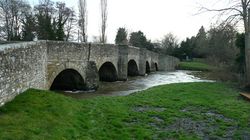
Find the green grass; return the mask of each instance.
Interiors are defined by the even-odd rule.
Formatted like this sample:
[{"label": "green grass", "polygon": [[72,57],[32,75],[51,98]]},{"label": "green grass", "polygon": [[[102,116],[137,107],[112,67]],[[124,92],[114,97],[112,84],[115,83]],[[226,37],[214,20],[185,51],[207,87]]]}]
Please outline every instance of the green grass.
[{"label": "green grass", "polygon": [[178,69],[184,70],[188,70],[201,71],[211,71],[215,68],[213,66],[206,64],[202,62],[190,61],[192,62],[180,62],[179,67],[178,65]]},{"label": "green grass", "polygon": [[238,139],[245,137],[250,139],[250,103],[240,98],[238,91],[228,85],[220,83],[189,83],[185,84],[174,84],[155,87],[129,96],[121,97],[98,97],[91,99],[78,100],[51,92],[31,89],[18,96],[11,102],[0,108],[0,139],[6,140],[11,139],[16,140],[21,139],[25,140],[32,139],[44,139],[48,140],[65,139],[84,139],[82,140],[114,139],[124,140],[137,139],[203,139],[204,137],[217,139],[219,137]]}]

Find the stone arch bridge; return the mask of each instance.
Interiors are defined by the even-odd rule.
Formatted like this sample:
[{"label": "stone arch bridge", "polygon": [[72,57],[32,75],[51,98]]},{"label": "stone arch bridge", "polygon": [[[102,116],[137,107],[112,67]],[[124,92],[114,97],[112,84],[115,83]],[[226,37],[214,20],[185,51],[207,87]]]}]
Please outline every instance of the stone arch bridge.
[{"label": "stone arch bridge", "polygon": [[111,82],[121,80],[126,80],[128,76],[144,75],[151,72],[159,70],[174,70],[179,60],[171,56],[161,55],[145,49],[124,45],[100,44],[85,44],[65,42],[49,41],[38,41],[36,42],[29,42],[0,45],[0,103],[1,105],[14,98],[17,94],[21,93],[30,88],[45,89],[45,90],[52,89],[77,89],[97,89],[99,80]]}]

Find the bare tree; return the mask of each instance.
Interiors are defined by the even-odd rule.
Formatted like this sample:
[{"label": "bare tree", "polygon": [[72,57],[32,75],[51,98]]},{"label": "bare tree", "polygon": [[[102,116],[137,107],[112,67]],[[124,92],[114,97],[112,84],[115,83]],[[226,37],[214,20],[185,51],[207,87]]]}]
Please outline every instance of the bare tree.
[{"label": "bare tree", "polygon": [[[227,23],[233,24],[235,25],[241,22],[243,22],[244,26],[245,33],[249,31],[248,18],[248,11],[250,0],[225,0],[228,1],[229,5],[226,7],[221,8],[217,9],[209,8],[201,5],[198,14],[206,12],[218,12],[217,17],[220,19],[224,17],[227,17],[222,21],[223,23],[221,24],[227,25]],[[224,3],[226,3],[225,1]]]},{"label": "bare tree", "polygon": [[209,8],[202,6],[201,7],[199,13],[208,12],[218,12],[218,17],[226,17],[226,18],[223,22],[223,24],[230,23],[235,25],[239,23],[239,22],[243,22],[245,34],[245,49],[246,55],[245,53],[246,59],[246,77],[247,83],[245,84],[249,85],[250,83],[250,29],[250,10],[249,8],[250,0],[226,0],[231,4],[227,7],[222,8],[218,9]]},{"label": "bare tree", "polygon": [[69,19],[73,11],[69,8],[65,6],[67,5],[63,2],[57,2],[56,5],[58,15],[57,22],[57,27],[56,31],[57,35],[57,40],[64,40],[65,35],[64,28],[64,27],[66,23]]},{"label": "bare tree", "polygon": [[172,33],[168,33],[168,34],[164,36],[164,37],[161,41],[161,45],[163,50],[166,54],[171,55],[173,54],[175,48],[176,49],[178,46],[178,41],[177,37],[173,34]]},{"label": "bare tree", "polygon": [[238,52],[236,47],[235,44],[235,37],[237,32],[236,31],[235,27],[229,24],[225,25],[223,25],[215,27],[212,27],[208,32],[208,36],[207,46],[205,50],[206,54],[206,57],[214,64],[218,66],[228,65],[227,66],[234,64],[235,58]]},{"label": "bare tree", "polygon": [[81,42],[87,42],[87,4],[86,0],[79,0],[79,23],[81,38],[80,37]]},{"label": "bare tree", "polygon": [[74,40],[74,36],[76,33],[75,27],[78,25],[76,25],[77,21],[75,13],[73,9],[71,9],[71,14],[70,12],[69,18],[66,23],[65,26],[65,33],[66,31],[65,35],[66,35],[65,39],[66,41],[73,40]]},{"label": "bare tree", "polygon": [[0,0],[1,26],[1,31],[0,31],[4,38],[9,41],[12,40],[20,40],[21,32],[20,27],[21,29],[21,23],[22,13],[26,11],[27,7],[30,7],[27,3],[21,0]]},{"label": "bare tree", "polygon": [[21,20],[22,30],[22,34],[21,39],[24,41],[33,41],[35,37],[35,33],[36,29],[35,27],[36,23],[34,15],[31,6],[30,8],[29,6],[25,8],[23,13],[22,14]]},{"label": "bare tree", "polygon": [[10,10],[9,6],[10,8],[10,4],[8,0],[0,0],[0,13],[1,21],[0,19],[1,23],[0,30],[1,39],[4,40],[5,40],[5,39],[9,41],[10,39],[10,20],[9,20],[11,17]]},{"label": "bare tree", "polygon": [[101,34],[100,39],[101,43],[106,43],[107,39],[106,40],[106,35],[107,21],[107,13],[108,15],[107,10],[107,0],[101,0]]}]

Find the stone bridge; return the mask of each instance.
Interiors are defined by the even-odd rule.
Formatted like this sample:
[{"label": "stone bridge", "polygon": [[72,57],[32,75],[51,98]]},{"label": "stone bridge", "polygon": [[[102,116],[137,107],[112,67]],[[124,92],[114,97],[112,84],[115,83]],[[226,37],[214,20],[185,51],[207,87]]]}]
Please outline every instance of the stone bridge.
[{"label": "stone bridge", "polygon": [[0,104],[2,105],[6,102],[12,99],[17,95],[30,88],[33,88],[49,90],[49,89],[54,90],[60,89],[67,90],[79,90],[98,89],[98,81],[106,81],[110,82],[122,80],[127,80],[127,76],[136,76],[160,70],[174,70],[179,60],[170,56],[160,55],[154,52],[146,50],[146,49],[123,45],[101,44],[85,44],[65,42],[47,41],[38,41],[36,42],[29,42],[0,45]]}]

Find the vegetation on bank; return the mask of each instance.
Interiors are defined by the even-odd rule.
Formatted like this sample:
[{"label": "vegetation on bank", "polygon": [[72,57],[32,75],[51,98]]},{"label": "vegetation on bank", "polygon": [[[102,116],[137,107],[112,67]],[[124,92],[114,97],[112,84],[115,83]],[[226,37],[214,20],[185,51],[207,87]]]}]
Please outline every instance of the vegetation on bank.
[{"label": "vegetation on bank", "polygon": [[225,84],[219,83],[187,83],[185,84],[174,84],[155,87],[129,96],[119,97],[98,97],[91,99],[78,100],[48,91],[43,91],[31,89],[18,96],[11,102],[0,108],[0,139],[164,139],[168,138],[181,139],[199,139],[210,138],[216,139],[220,138],[245,139],[250,139],[250,103],[240,98],[237,90]]}]

